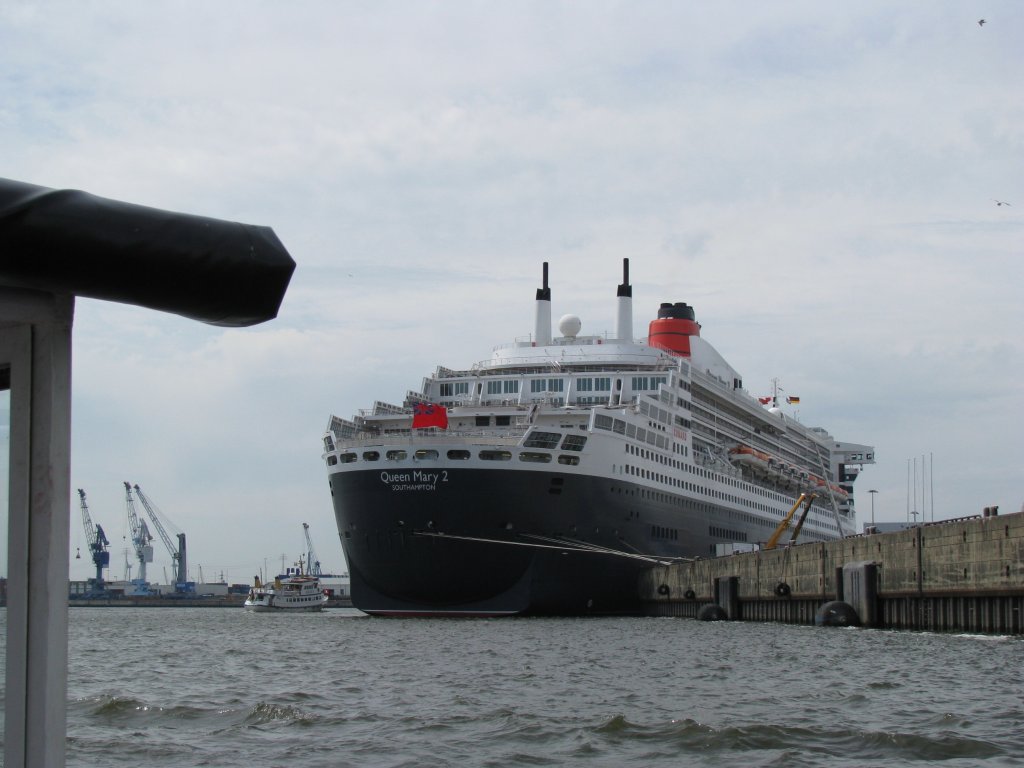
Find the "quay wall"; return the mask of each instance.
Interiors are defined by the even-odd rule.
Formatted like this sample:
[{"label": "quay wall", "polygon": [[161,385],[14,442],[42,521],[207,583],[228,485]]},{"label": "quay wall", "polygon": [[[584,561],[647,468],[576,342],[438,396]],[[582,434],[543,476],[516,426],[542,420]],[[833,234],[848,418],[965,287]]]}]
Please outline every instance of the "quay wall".
[{"label": "quay wall", "polygon": [[830,542],[787,545],[778,548],[651,568],[641,576],[640,588],[647,615],[698,617],[705,606],[719,606],[725,619],[814,624],[823,605],[835,600],[850,603],[860,624],[882,628],[1015,634],[1024,634],[1024,512],[1005,515],[992,514],[922,525],[896,532],[864,534]]}]

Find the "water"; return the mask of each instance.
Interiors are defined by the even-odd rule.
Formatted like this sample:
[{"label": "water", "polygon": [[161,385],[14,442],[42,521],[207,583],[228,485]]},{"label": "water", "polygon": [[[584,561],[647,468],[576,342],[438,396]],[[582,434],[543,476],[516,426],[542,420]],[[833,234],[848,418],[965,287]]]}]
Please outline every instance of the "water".
[{"label": "water", "polygon": [[71,609],[68,732],[68,766],[383,766],[765,766],[1024,765],[1024,640],[1017,638],[929,634],[668,619],[386,620],[334,608],[318,615],[279,616],[224,609],[78,609]]}]

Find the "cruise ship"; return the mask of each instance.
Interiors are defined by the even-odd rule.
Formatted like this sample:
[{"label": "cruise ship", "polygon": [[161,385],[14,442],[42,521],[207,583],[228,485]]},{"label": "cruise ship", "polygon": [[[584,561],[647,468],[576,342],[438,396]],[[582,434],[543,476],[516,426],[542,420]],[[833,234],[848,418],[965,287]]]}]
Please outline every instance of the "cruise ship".
[{"label": "cruise ship", "polygon": [[463,370],[440,367],[398,405],[379,401],[349,419],[331,416],[323,440],[325,462],[339,534],[350,573],[353,606],[369,614],[397,616],[629,615],[641,613],[637,576],[652,565],[755,548],[768,541],[804,495],[800,541],[831,540],[855,532],[853,484],[864,465],[875,463],[872,446],[837,441],[825,429],[805,426],[783,407],[778,391],[759,397],[745,390],[741,375],[703,337],[693,307],[683,303],[661,303],[644,339],[634,338],[629,260],[623,260],[623,282],[616,287],[616,334],[580,335],[581,321],[575,314],[561,317],[554,337],[547,262],[536,294],[534,331],[528,338],[494,348],[490,358]]}]

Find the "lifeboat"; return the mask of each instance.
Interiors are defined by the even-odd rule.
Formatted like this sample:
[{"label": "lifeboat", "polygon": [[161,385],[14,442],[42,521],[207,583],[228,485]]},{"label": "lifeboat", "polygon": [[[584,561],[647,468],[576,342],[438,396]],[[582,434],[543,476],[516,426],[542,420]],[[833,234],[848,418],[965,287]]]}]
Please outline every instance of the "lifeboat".
[{"label": "lifeboat", "polygon": [[819,477],[814,475],[808,475],[809,484],[815,487],[820,493],[825,494],[829,489],[836,496],[846,500],[848,493],[842,488],[836,484],[830,483]]},{"label": "lifeboat", "polygon": [[769,472],[769,466],[772,461],[771,457],[767,454],[744,445],[739,445],[729,450],[730,460],[737,464],[743,465],[761,472]]}]

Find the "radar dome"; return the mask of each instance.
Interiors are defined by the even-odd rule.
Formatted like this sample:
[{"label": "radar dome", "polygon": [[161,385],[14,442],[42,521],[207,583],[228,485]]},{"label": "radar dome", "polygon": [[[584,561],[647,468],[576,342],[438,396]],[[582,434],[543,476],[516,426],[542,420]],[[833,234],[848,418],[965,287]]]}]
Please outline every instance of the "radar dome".
[{"label": "radar dome", "polygon": [[564,337],[573,338],[577,336],[581,328],[581,321],[579,316],[568,314],[561,317],[559,321],[559,331]]}]

